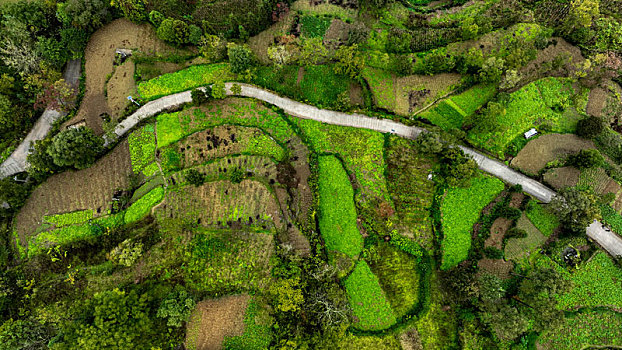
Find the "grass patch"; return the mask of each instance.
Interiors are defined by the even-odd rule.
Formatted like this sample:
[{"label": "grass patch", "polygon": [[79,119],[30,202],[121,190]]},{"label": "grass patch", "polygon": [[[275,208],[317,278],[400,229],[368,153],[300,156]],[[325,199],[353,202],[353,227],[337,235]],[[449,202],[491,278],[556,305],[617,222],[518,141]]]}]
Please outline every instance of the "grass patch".
[{"label": "grass patch", "polygon": [[126,223],[130,223],[135,222],[141,219],[145,216],[150,212],[152,207],[161,202],[164,197],[164,191],[163,187],[156,187],[134,203],[127,209],[124,219]]},{"label": "grass patch", "polygon": [[470,187],[466,188],[450,188],[446,193],[441,205],[443,237],[442,250],[442,260],[441,269],[446,270],[451,268],[467,258],[471,245],[471,233],[473,225],[477,222],[481,211],[486,205],[492,201],[499,192],[503,190],[504,186],[503,182],[495,178],[486,176],[479,176],[471,181]]},{"label": "grass patch", "polygon": [[574,132],[579,115],[570,105],[572,96],[575,94],[571,79],[545,78],[529,84],[510,95],[509,101],[505,104],[506,114],[497,120],[499,127],[493,133],[476,133],[474,128],[468,135],[468,140],[474,145],[492,152],[501,157],[510,143],[524,132],[533,127],[537,127],[545,124],[550,126],[552,132],[570,133]]},{"label": "grass patch", "polygon": [[44,221],[55,226],[57,228],[59,228],[70,225],[80,224],[92,219],[93,217],[93,210],[85,210],[72,212],[49,216],[44,216]]},{"label": "grass patch", "polygon": [[359,231],[356,223],[357,215],[353,200],[354,194],[348,176],[340,162],[335,156],[323,156],[319,158],[319,197],[320,201],[319,214],[319,227],[326,244],[327,250],[331,251],[335,250],[343,253],[351,257],[355,257],[361,252],[363,244],[363,239]]},{"label": "grass patch", "polygon": [[223,348],[226,350],[249,349],[267,349],[271,342],[272,337],[270,325],[264,320],[262,320],[262,314],[266,312],[255,299],[251,299],[247,308],[244,318],[244,332],[241,336],[225,337],[223,344]]},{"label": "grass patch", "polygon": [[473,114],[485,104],[494,96],[496,89],[496,85],[478,85],[469,89],[464,92],[441,101],[434,107],[418,115],[420,117],[426,119],[445,130],[456,128],[461,128],[465,119]]},{"label": "grass patch", "polygon": [[359,261],[350,276],[346,279],[345,284],[346,291],[349,298],[352,309],[356,318],[354,324],[355,327],[362,330],[380,330],[388,328],[396,322],[396,317],[380,286],[378,278],[374,275],[365,261]]},{"label": "grass patch", "polygon": [[369,85],[375,101],[376,105],[380,108],[386,109],[391,111],[395,110],[395,94],[396,94],[393,74],[389,71],[371,68],[365,68],[363,71],[363,76]]},{"label": "grass patch", "polygon": [[323,37],[330,25],[332,21],[331,17],[318,16],[310,15],[305,15],[300,18],[301,32],[302,36],[309,38],[319,37]]},{"label": "grass patch", "polygon": [[548,237],[552,235],[554,230],[560,225],[560,223],[556,216],[548,210],[542,205],[535,202],[536,201],[531,201],[528,206],[525,214],[534,225],[544,236]]},{"label": "grass patch", "polygon": [[230,72],[228,63],[216,63],[218,64],[192,66],[174,73],[165,74],[153,79],[139,83],[137,89],[141,98],[145,100],[153,100],[157,98],[203,86],[208,85],[220,80],[230,80],[234,79],[234,75]]},{"label": "grass patch", "polygon": [[607,205],[603,205],[599,208],[601,208],[602,221],[609,226],[614,232],[618,233],[622,233],[622,216],[615,211],[611,206]]},{"label": "grass patch", "polygon": [[544,349],[570,350],[579,349],[586,349],[592,346],[622,346],[622,314],[616,312],[605,310],[585,310],[565,318],[563,323],[557,327],[547,330],[539,337],[538,342]]},{"label": "grass patch", "polygon": [[146,169],[148,165],[155,161],[155,157],[156,143],[154,126],[153,124],[149,124],[132,132],[128,138],[131,162],[134,173],[139,173]]}]

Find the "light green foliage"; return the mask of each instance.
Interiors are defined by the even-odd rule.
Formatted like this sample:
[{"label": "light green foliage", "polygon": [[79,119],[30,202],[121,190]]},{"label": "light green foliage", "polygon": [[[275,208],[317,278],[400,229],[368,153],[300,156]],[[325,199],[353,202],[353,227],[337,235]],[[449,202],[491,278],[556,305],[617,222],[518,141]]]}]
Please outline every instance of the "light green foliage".
[{"label": "light green foliage", "polygon": [[264,233],[256,232],[240,233],[221,230],[219,231],[208,231],[194,236],[185,253],[183,270],[185,279],[188,286],[198,291],[221,295],[229,293],[250,290],[255,290],[264,285],[270,277],[270,267],[266,257],[271,253],[272,248],[271,237]]},{"label": "light green foliage", "polygon": [[622,318],[622,314],[613,311],[605,310],[585,310],[565,318],[563,323],[559,326],[546,331],[538,338],[538,344],[542,344],[542,348],[561,350],[565,350],[586,349],[596,345],[602,346],[606,345],[618,347],[622,345]]},{"label": "light green foliage", "polygon": [[53,224],[56,228],[60,228],[65,226],[79,224],[83,223],[93,218],[93,211],[89,209],[90,210],[85,210],[55,215],[49,216],[44,216],[44,221],[50,224]]},{"label": "light green foliage", "polygon": [[319,223],[320,231],[324,239],[328,251],[335,250],[346,254],[351,257],[357,256],[362,250],[363,240],[356,223],[357,216],[354,204],[354,194],[348,177],[339,160],[333,156],[323,156],[319,158],[319,192],[320,202]]},{"label": "light green foliage", "polygon": [[308,38],[323,37],[326,31],[329,27],[331,23],[332,19],[331,17],[325,17],[306,15],[300,19],[301,29],[302,36]]},{"label": "light green foliage", "polygon": [[144,100],[152,100],[175,93],[193,89],[205,85],[211,84],[218,80],[230,80],[234,77],[229,70],[229,64],[225,63],[216,63],[218,64],[192,66],[177,72],[166,74],[150,80],[139,83],[137,88],[140,95]]},{"label": "light green foliage", "polygon": [[558,308],[568,310],[578,307],[590,307],[605,306],[613,308],[621,308],[622,306],[622,278],[622,269],[614,264],[610,257],[602,252],[598,252],[584,267],[579,269],[570,275],[570,278],[573,282],[573,287],[565,294],[558,297]]},{"label": "light green foliage", "polygon": [[545,208],[544,206],[532,201],[529,204],[525,213],[529,219],[541,233],[548,237],[553,233],[554,229],[558,227],[560,223],[556,216]]},{"label": "light green foliage", "polygon": [[[295,133],[284,119],[275,112],[264,107],[258,101],[241,100],[234,100],[224,112],[222,106],[211,105],[201,109],[193,109],[167,114],[161,114],[157,116],[157,128],[158,148],[163,147],[181,139],[186,136],[198,131],[225,124],[230,124],[260,128],[280,144],[283,144],[292,137]],[[190,118],[194,118],[194,122],[190,123]]]},{"label": "light green foliage", "polygon": [[130,223],[135,222],[141,219],[145,216],[150,212],[152,207],[159,203],[163,199],[164,195],[164,189],[161,187],[156,187],[144,196],[130,206],[127,210],[124,218],[126,223]]},{"label": "light green foliage", "polygon": [[312,120],[295,118],[291,120],[298,125],[309,142],[310,148],[319,153],[337,153],[343,158],[346,168],[355,174],[356,179],[361,188],[361,192],[357,194],[357,199],[361,199],[363,193],[367,200],[378,198],[390,203],[384,172],[385,166],[383,154],[384,138],[382,134],[376,131],[325,124]]},{"label": "light green foliage", "polygon": [[227,96],[226,94],[225,85],[223,81],[222,80],[218,80],[212,85],[211,89],[212,88],[211,94],[214,99],[223,99]]},{"label": "light green foliage", "polygon": [[132,132],[129,137],[129,145],[131,162],[133,171],[137,174],[146,169],[147,165],[155,161],[155,157],[156,143],[154,126],[153,124],[149,124]]},{"label": "light green foliage", "polygon": [[446,130],[454,128],[460,128],[466,118],[470,116],[478,110],[494,96],[496,89],[495,85],[478,85],[469,89],[464,92],[446,99],[437,104],[436,106],[418,115],[419,117],[424,118]]},{"label": "light green foliage", "polygon": [[[497,118],[498,127],[493,132],[478,132],[478,127],[468,134],[468,138],[473,144],[502,156],[506,148],[511,141],[529,129],[546,123],[552,127],[552,131],[566,133],[574,131],[579,115],[570,108],[571,98],[574,94],[574,90],[571,85],[572,81],[567,79],[545,78],[529,84],[510,95],[509,102],[505,105],[506,113],[502,118]],[[552,110],[556,108],[559,112]],[[567,109],[564,113],[560,111]]]},{"label": "light green foliage", "polygon": [[407,314],[419,301],[419,272],[417,268],[417,262],[414,257],[388,244],[381,244],[368,248],[366,260],[370,266],[372,271],[378,278],[384,292],[397,317],[401,317]]},{"label": "light green foliage", "polygon": [[250,139],[241,140],[247,144],[242,152],[243,154],[267,156],[279,161],[285,160],[286,153],[285,149],[278,144],[268,135],[264,133],[260,134]]},{"label": "light green foliage", "polygon": [[195,307],[196,303],[192,297],[183,288],[179,288],[171,293],[161,303],[156,315],[157,317],[166,319],[168,327],[181,327],[188,319],[192,311]]},{"label": "light green foliage", "polygon": [[43,325],[36,321],[16,319],[10,318],[0,326],[0,348],[4,350],[16,349],[45,348],[49,338]]},{"label": "light green foliage", "polygon": [[143,173],[146,177],[150,177],[155,175],[159,172],[159,168],[157,163],[155,162],[152,163],[144,167],[143,172]]},{"label": "light green foliage", "polygon": [[321,38],[311,38],[303,41],[299,59],[299,62],[307,66],[315,65],[319,63],[325,59],[328,55],[328,51],[324,45]]},{"label": "light green foliage", "polygon": [[336,51],[335,56],[337,62],[334,67],[335,72],[339,74],[346,75],[354,79],[360,79],[362,71],[365,66],[365,60],[362,54],[358,50],[358,45],[356,44],[351,46],[342,46]]},{"label": "light green foliage", "polygon": [[270,326],[270,322],[266,316],[266,310],[263,309],[256,299],[253,298],[249,303],[244,318],[244,332],[241,336],[225,337],[223,344],[223,349],[228,350],[246,349],[253,350],[266,349],[269,347],[272,337]]},{"label": "light green foliage", "polygon": [[[419,316],[416,322],[416,327],[424,349],[442,349],[443,347],[450,348],[454,347],[458,348],[455,337],[457,330],[458,317],[453,312],[444,310],[444,306],[451,302],[448,300],[444,300],[440,285],[438,278],[437,272],[433,269],[430,280],[430,304],[423,314]],[[444,347],[439,345],[444,343]]]},{"label": "light green foliage", "polygon": [[471,180],[471,186],[467,188],[454,187],[448,190],[441,205],[442,219],[442,225],[444,238],[442,244],[443,257],[441,267],[441,269],[446,270],[455,266],[467,257],[471,244],[471,235],[472,227],[478,219],[481,211],[504,187],[504,183],[495,178],[486,176],[481,176]]},{"label": "light green foliage", "polygon": [[137,243],[133,242],[129,239],[126,239],[111,251],[107,254],[107,258],[114,263],[122,266],[129,267],[133,265],[142,255],[143,249],[143,243]]},{"label": "light green foliage", "polygon": [[359,261],[354,270],[345,282],[345,286],[348,297],[356,319],[354,326],[359,329],[364,330],[380,330],[388,328],[396,322],[396,317],[379,283],[378,278],[374,275],[365,261]]},{"label": "light green foliage", "polygon": [[615,232],[622,235],[622,216],[612,208],[608,205],[601,205],[600,208],[601,209],[602,221],[609,226]]},{"label": "light green foliage", "polygon": [[290,312],[295,313],[300,311],[301,304],[305,303],[300,279],[298,276],[294,278],[282,279],[275,280],[270,287],[269,292],[273,299],[277,312]]},{"label": "light green foliage", "polygon": [[363,78],[367,81],[374,96],[375,103],[379,108],[383,108],[389,110],[395,110],[395,90],[394,77],[390,71],[371,68],[368,67],[363,70]]}]

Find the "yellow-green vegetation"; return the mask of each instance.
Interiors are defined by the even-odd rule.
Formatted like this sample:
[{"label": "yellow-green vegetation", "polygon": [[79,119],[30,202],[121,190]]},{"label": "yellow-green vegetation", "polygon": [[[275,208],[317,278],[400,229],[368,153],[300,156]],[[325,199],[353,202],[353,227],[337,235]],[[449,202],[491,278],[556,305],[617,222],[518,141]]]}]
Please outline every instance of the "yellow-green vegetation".
[{"label": "yellow-green vegetation", "polygon": [[547,330],[538,338],[538,348],[549,349],[564,350],[587,349],[596,346],[606,348],[617,348],[622,346],[622,314],[608,310],[585,310],[572,315],[567,316],[559,326]]},{"label": "yellow-green vegetation", "polygon": [[[145,170],[151,164],[155,161],[155,153],[156,147],[155,130],[153,124],[148,124],[132,132],[128,138],[132,166],[132,170],[137,174]],[[153,172],[152,168],[148,171]]]},{"label": "yellow-green vegetation", "polygon": [[510,259],[517,260],[534,252],[546,241],[546,237],[540,232],[528,218],[526,215],[522,215],[517,221],[516,226],[519,229],[523,230],[527,233],[527,237],[513,238],[508,239],[505,245],[505,258]]},{"label": "yellow-green vegetation", "polygon": [[446,193],[441,205],[443,237],[442,248],[442,260],[441,269],[446,270],[451,268],[467,258],[471,245],[471,234],[473,225],[477,222],[481,211],[486,205],[492,201],[499,192],[503,190],[504,184],[499,179],[487,176],[479,176],[471,180],[471,185],[466,188],[450,188]]},{"label": "yellow-green vegetation", "polygon": [[363,239],[357,227],[357,216],[354,204],[354,193],[348,177],[340,161],[335,156],[321,156],[319,159],[319,180],[318,180],[320,207],[319,212],[319,228],[326,245],[328,251],[339,251],[351,257],[355,257],[361,252],[363,244]]},{"label": "yellow-green vegetation", "polygon": [[396,317],[379,283],[378,278],[374,275],[365,261],[361,260],[357,264],[350,276],[345,280],[345,286],[348,297],[355,316],[354,326],[359,329],[364,330],[380,330],[385,329],[393,325],[396,321]]},{"label": "yellow-green vegetation", "polygon": [[164,197],[164,187],[156,187],[134,203],[127,209],[124,219],[126,223],[130,223],[135,222],[141,219],[145,216],[151,211],[152,207],[161,202]]},{"label": "yellow-green vegetation", "polygon": [[[416,322],[416,327],[420,337],[424,349],[429,349],[450,348],[457,347],[456,340],[456,336],[458,328],[457,322],[458,318],[453,312],[444,310],[443,306],[451,303],[444,298],[438,278],[437,272],[433,270],[430,277],[430,302],[426,309],[418,318]],[[438,345],[443,343],[443,347]]]},{"label": "yellow-green vegetation", "polygon": [[602,205],[601,208],[602,221],[608,225],[615,232],[622,235],[622,216],[617,212],[609,205]]},{"label": "yellow-green vegetation", "polygon": [[443,100],[433,107],[416,116],[426,119],[445,130],[462,127],[465,119],[473,114],[492,98],[496,91],[496,85],[477,85],[461,93]]},{"label": "yellow-green vegetation", "polygon": [[535,201],[531,201],[528,206],[525,214],[538,230],[548,238],[559,225],[559,221],[556,216],[541,204],[537,204]]},{"label": "yellow-green vegetation", "polygon": [[316,37],[323,37],[326,31],[329,27],[333,18],[329,17],[314,15],[305,15],[300,19],[301,29],[301,34],[305,37],[311,38]]},{"label": "yellow-green vegetation", "polygon": [[272,236],[269,232],[249,232],[222,230],[201,230],[200,233],[195,234],[185,253],[183,271],[187,285],[199,291],[217,295],[225,295],[232,292],[255,291],[266,285],[270,278],[270,257],[273,249]]},{"label": "yellow-green vegetation", "polygon": [[230,72],[228,63],[216,63],[218,64],[192,66],[177,72],[166,74],[150,80],[139,83],[137,88],[141,98],[147,100],[152,100],[172,94],[211,84],[217,81],[230,80],[236,77]]},{"label": "yellow-green vegetation", "polygon": [[244,332],[241,336],[225,337],[223,344],[223,348],[227,350],[246,349],[265,349],[269,347],[272,338],[271,329],[271,325],[268,321],[267,311],[254,297],[249,303],[244,318]]},{"label": "yellow-green vegetation", "polygon": [[505,150],[512,140],[531,128],[546,124],[552,132],[569,133],[575,130],[579,115],[571,105],[571,99],[575,93],[571,79],[551,78],[545,78],[529,84],[511,94],[509,100],[504,106],[506,114],[491,116],[496,120],[490,121],[494,124],[494,132],[481,132],[477,127],[471,130],[468,135],[468,140],[475,145],[503,157]]},{"label": "yellow-green vegetation", "polygon": [[365,68],[363,72],[364,77],[368,83],[372,91],[376,105],[380,108],[383,108],[389,110],[394,110],[395,106],[395,84],[393,74],[389,71],[371,68]]},{"label": "yellow-green vegetation", "polygon": [[93,211],[89,209],[90,210],[85,210],[55,215],[48,216],[44,216],[44,221],[55,226],[56,228],[60,228],[65,226],[79,224],[83,223],[93,218]]}]

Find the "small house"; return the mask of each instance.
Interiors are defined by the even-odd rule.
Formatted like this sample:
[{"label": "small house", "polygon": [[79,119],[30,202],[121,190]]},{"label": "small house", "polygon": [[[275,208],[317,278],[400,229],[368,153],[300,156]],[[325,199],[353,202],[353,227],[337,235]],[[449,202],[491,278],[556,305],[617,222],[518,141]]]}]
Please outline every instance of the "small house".
[{"label": "small house", "polygon": [[525,140],[526,139],[528,139],[532,137],[538,133],[536,129],[535,128],[531,128],[531,129],[524,133]]}]

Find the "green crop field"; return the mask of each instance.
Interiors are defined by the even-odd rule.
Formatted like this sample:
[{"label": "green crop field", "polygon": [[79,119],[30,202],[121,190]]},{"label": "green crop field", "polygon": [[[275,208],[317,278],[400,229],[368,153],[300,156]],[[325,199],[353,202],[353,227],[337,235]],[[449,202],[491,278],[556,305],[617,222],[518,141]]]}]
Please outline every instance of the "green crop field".
[{"label": "green crop field", "polygon": [[141,98],[145,100],[152,100],[175,93],[186,91],[194,88],[211,84],[217,81],[226,81],[231,80],[235,77],[229,70],[229,66],[226,62],[217,64],[192,66],[174,73],[165,74],[156,78],[140,83],[137,88]]},{"label": "green crop field", "polygon": [[301,32],[304,37],[310,38],[319,37],[323,37],[326,31],[330,26],[332,19],[331,17],[325,17],[309,15],[305,15],[300,19],[301,27]]},{"label": "green crop field", "polygon": [[538,340],[539,348],[548,349],[564,350],[587,349],[597,345],[599,348],[604,344],[616,348],[622,346],[622,314],[613,311],[605,310],[585,310],[565,318],[563,323],[556,327],[548,330],[541,335]]},{"label": "green crop field", "polygon": [[[156,142],[154,124],[148,124],[143,127],[132,132],[128,137],[129,143],[130,154],[132,165],[132,169],[135,173],[139,173],[146,169],[149,165],[155,161]],[[152,168],[150,172],[154,171]]]},{"label": "green crop field", "polygon": [[442,260],[441,268],[446,270],[455,266],[466,258],[471,246],[471,235],[472,227],[478,219],[481,211],[488,203],[492,201],[499,192],[503,190],[504,184],[498,179],[486,176],[480,176],[472,180],[470,187],[466,188],[452,188],[447,191],[441,205],[443,235],[442,250],[443,259]]},{"label": "green crop field", "polygon": [[622,235],[622,216],[612,208],[608,205],[601,205],[601,209],[602,221],[609,226],[615,232]]},{"label": "green crop field", "polygon": [[505,252],[505,258],[515,260],[519,260],[523,257],[531,254],[546,241],[546,237],[542,233],[530,220],[526,215],[522,215],[516,222],[516,227],[523,230],[527,233],[527,237],[516,238],[516,237],[508,239],[505,245],[504,254]]},{"label": "green crop field", "polygon": [[548,237],[552,235],[554,230],[560,225],[559,221],[556,216],[547,209],[542,205],[538,204],[534,201],[531,201],[525,213],[529,219],[541,233]]},{"label": "green crop field", "polygon": [[138,200],[128,208],[125,214],[125,223],[131,223],[140,220],[150,212],[152,207],[161,202],[164,197],[164,191],[163,187],[156,187]]},{"label": "green crop field", "polygon": [[326,246],[329,251],[335,250],[343,253],[351,257],[357,256],[362,251],[363,240],[356,223],[357,216],[354,204],[354,194],[346,172],[338,159],[332,156],[323,156],[319,158],[319,194],[320,202],[319,223],[320,231],[325,240]]},{"label": "green crop field", "polygon": [[79,224],[83,223],[93,218],[93,210],[83,210],[79,211],[61,214],[49,216],[44,216],[44,221],[50,224],[53,224],[56,228],[60,228],[65,226]]},{"label": "green crop field", "polygon": [[345,286],[348,297],[356,319],[354,324],[356,328],[363,330],[380,330],[388,328],[396,322],[396,317],[379,283],[378,278],[374,275],[365,261],[359,261],[353,271],[345,282]]}]

